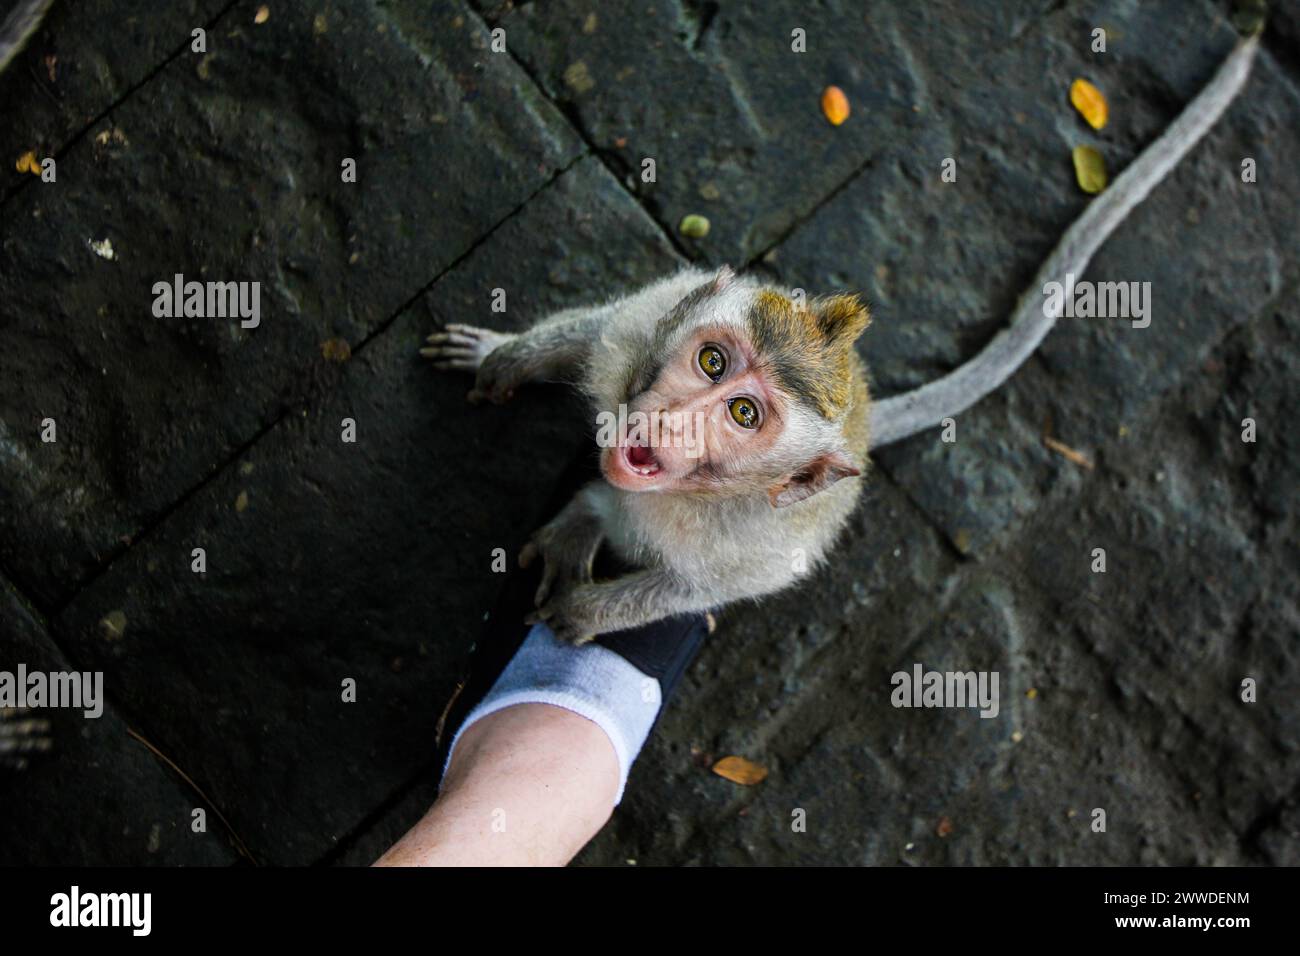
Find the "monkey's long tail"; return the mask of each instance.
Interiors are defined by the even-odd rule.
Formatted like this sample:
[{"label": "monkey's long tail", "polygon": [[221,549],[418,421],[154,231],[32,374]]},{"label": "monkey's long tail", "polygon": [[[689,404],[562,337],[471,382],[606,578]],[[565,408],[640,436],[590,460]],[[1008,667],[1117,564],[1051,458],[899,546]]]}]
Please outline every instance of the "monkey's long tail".
[{"label": "monkey's long tail", "polygon": [[1,74],[39,26],[54,0],[19,0],[18,4],[0,26],[0,72]]},{"label": "monkey's long tail", "polygon": [[[1028,359],[1054,325],[1061,311],[1055,297],[1045,300],[1042,290],[1048,282],[1060,282],[1064,288],[1066,274],[1082,275],[1093,254],[1128,215],[1220,118],[1247,80],[1259,44],[1257,35],[1240,41],[1205,88],[1184,109],[1174,122],[1104,191],[1067,230],[1020,300],[1011,324],[996,335],[976,357],[945,376],[912,391],[877,402],[873,407],[870,444],[873,449],[896,442],[941,423],[942,419],[960,413],[997,388]],[[1050,311],[1044,302],[1054,302]]]}]

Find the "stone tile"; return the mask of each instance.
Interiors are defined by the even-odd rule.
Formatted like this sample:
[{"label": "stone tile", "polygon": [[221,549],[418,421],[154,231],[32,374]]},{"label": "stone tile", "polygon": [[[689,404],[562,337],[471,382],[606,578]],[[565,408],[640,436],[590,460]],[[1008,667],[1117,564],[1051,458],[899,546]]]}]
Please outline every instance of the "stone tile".
[{"label": "stone tile", "polygon": [[0,79],[0,195],[8,197],[20,186],[32,187],[29,174],[15,171],[16,158],[32,149],[41,158],[58,154],[94,120],[191,42],[191,30],[206,25],[229,5],[228,0],[174,0],[151,9],[148,16],[131,15],[118,0],[87,0],[78,4],[55,3],[40,29]]},{"label": "stone tile", "polygon": [[[8,345],[0,359],[0,494],[18,504],[0,523],[0,561],[39,602],[56,605],[96,566],[266,426],[328,385],[333,375],[320,344],[338,337],[356,346],[580,153],[582,144],[511,59],[488,51],[482,23],[454,2],[427,23],[414,3],[329,13],[299,0],[278,4],[266,24],[214,32],[206,59],[179,58],[129,99],[98,132],[121,131],[123,138],[83,138],[62,160],[57,184],[35,184],[7,204],[0,240],[8,264],[0,277],[0,325]],[[236,319],[153,317],[153,284],[178,273],[193,279],[261,282],[261,325],[244,330]],[[58,422],[58,444],[41,444],[37,429],[46,416]],[[358,182],[340,182],[341,158],[358,159]],[[113,242],[113,260],[92,253],[87,240]]]},{"label": "stone tile", "polygon": [[[349,838],[372,811],[409,784],[433,755],[435,724],[502,579],[491,572],[494,548],[503,548],[511,563],[528,534],[548,517],[540,511],[558,474],[583,444],[583,415],[565,389],[539,389],[506,408],[466,406],[467,376],[434,372],[416,352],[427,334],[446,320],[521,328],[554,309],[602,299],[659,276],[677,261],[657,229],[594,158],[587,158],[553,182],[344,366],[342,382],[308,414],[294,415],[272,430],[78,596],[57,622],[58,634],[82,657],[103,667],[162,747],[184,759],[196,781],[221,804],[260,860],[271,863],[312,863]],[[116,609],[127,621],[121,641],[104,643],[96,622]],[[494,287],[507,291],[506,316],[489,311]],[[206,548],[207,573],[191,573],[191,550]],[[342,419],[356,420],[356,443],[341,442]],[[342,703],[342,681],[357,681],[357,703]]]},{"label": "stone tile", "polygon": [[[23,770],[0,764],[0,797],[6,810],[0,816],[0,866],[219,865],[232,863],[236,858],[224,829],[211,809],[206,809],[206,833],[192,832],[193,810],[206,805],[180,782],[141,744],[128,735],[124,717],[110,703],[99,718],[85,718],[84,711],[48,708],[30,711],[29,716],[49,720],[50,750],[33,755]],[[21,663],[29,673],[79,670],[63,656],[42,624],[8,583],[0,579],[0,669],[13,675]],[[103,691],[110,701],[117,699],[119,689],[106,674]]]},{"label": "stone tile", "polygon": [[[945,105],[943,120],[912,144],[894,151],[868,169],[780,247],[767,264],[783,281],[812,290],[860,288],[874,304],[875,322],[861,343],[881,396],[916,387],[969,359],[1006,322],[1038,266],[1087,201],[1074,184],[1068,157],[1073,143],[1092,141],[1104,149],[1113,172],[1128,163],[1202,85],[1233,40],[1229,27],[1190,4],[1166,10],[1167,16],[1111,10],[1097,21],[1111,24],[1113,60],[1102,61],[1066,39],[1083,32],[1091,19],[1063,11],[1021,38],[1014,51],[988,63],[988,78]],[[883,465],[940,524],[959,550],[980,554],[1037,507],[1045,495],[1072,495],[1086,475],[1040,444],[1044,431],[1097,459],[1130,422],[1149,411],[1207,358],[1226,334],[1276,297],[1297,263],[1285,222],[1300,201],[1291,183],[1271,173],[1254,186],[1239,182],[1240,158],[1254,155],[1262,169],[1278,170],[1297,144],[1296,93],[1267,55],[1231,113],[1107,243],[1083,278],[1098,281],[1150,281],[1154,308],[1151,328],[1133,329],[1128,321],[1062,319],[1035,359],[1001,391],[960,417],[956,445],[941,444],[935,431],[878,454]],[[1113,120],[1099,136],[1087,130],[1064,98],[1074,75],[1092,75],[1110,92]],[[946,154],[958,158],[958,182],[941,183],[938,164]],[[826,247],[861,249],[852,262],[824,256]],[[1162,36],[1183,36],[1184,45],[1156,44]]]},{"label": "stone tile", "polygon": [[[623,170],[660,222],[674,234],[685,214],[704,214],[712,223],[707,239],[683,241],[708,261],[742,264],[776,241],[891,139],[908,135],[922,124],[913,110],[923,93],[898,33],[897,16],[889,4],[768,2],[761,4],[640,3],[622,0],[594,5],[565,0],[513,8],[486,3],[489,15],[505,29],[510,49],[581,125],[591,142]],[[837,129],[824,119],[819,103],[824,87],[838,84],[850,99],[853,116]],[[791,52],[793,29],[806,30],[808,53]],[[656,183],[641,183],[642,160],[655,159]]]}]

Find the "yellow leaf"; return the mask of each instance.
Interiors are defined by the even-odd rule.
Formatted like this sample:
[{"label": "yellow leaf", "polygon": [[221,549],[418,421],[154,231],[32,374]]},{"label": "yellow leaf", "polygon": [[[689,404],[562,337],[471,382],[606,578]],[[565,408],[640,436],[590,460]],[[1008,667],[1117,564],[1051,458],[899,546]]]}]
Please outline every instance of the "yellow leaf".
[{"label": "yellow leaf", "polygon": [[1076,146],[1073,151],[1073,160],[1078,184],[1083,191],[1090,194],[1097,194],[1106,187],[1108,180],[1104,159],[1096,149],[1088,146]]},{"label": "yellow leaf", "polygon": [[1105,126],[1108,120],[1108,105],[1102,93],[1092,84],[1081,78],[1074,81],[1070,89],[1070,99],[1072,104],[1091,126],[1098,130]]},{"label": "yellow leaf", "polygon": [[713,772],[734,783],[745,786],[752,786],[762,781],[768,774],[767,768],[739,756],[729,756],[721,759],[713,766]]},{"label": "yellow leaf", "polygon": [[850,104],[845,94],[838,86],[828,86],[822,94],[821,103],[823,112],[829,122],[835,126],[841,125],[848,117],[850,113]]},{"label": "yellow leaf", "polygon": [[40,167],[34,151],[28,151],[20,156],[15,165],[17,172],[33,172],[39,175]]}]

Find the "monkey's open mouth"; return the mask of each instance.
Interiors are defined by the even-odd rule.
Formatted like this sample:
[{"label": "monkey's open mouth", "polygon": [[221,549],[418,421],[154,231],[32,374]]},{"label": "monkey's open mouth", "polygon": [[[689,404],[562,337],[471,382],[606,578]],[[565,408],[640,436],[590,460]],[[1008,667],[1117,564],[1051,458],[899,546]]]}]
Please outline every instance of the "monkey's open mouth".
[{"label": "monkey's open mouth", "polygon": [[630,470],[644,477],[650,477],[661,471],[662,467],[656,458],[652,450],[647,446],[629,446],[622,448],[624,460]]}]

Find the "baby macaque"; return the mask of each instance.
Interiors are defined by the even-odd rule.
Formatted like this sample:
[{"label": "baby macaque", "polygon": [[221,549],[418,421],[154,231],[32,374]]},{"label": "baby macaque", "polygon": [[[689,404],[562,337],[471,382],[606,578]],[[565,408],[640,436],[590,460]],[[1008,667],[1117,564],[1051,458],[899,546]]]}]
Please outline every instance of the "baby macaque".
[{"label": "baby macaque", "polygon": [[[576,382],[590,399],[608,436],[599,461],[604,480],[587,485],[553,521],[536,533],[519,557],[523,566],[540,556],[545,563],[535,614],[559,637],[581,643],[598,634],[779,591],[822,560],[856,504],[858,478],[867,465],[869,406],[865,371],[853,344],[868,322],[867,310],[854,296],[835,296],[799,306],[786,294],[721,268],[715,275],[691,267],[622,299],[599,307],[562,312],[518,336],[457,325],[432,336],[426,353],[441,367],[477,371],[472,398],[504,402],[525,382],[564,379]],[[623,562],[642,569],[610,581],[593,581],[592,563],[602,542]]]},{"label": "baby macaque", "polygon": [[[603,480],[590,483],[522,549],[519,562],[545,561],[533,621],[544,621],[558,637],[577,643],[676,614],[710,609],[780,591],[824,561],[855,506],[870,447],[903,439],[962,411],[1008,378],[1032,353],[1060,314],[1039,293],[1045,283],[1083,272],[1095,250],[1219,117],[1247,79],[1257,43],[1254,37],[1239,44],[1210,83],[1169,127],[1069,228],[1024,297],[1011,324],[969,362],[928,386],[870,405],[865,370],[853,343],[868,324],[868,311],[854,295],[835,295],[800,303],[781,290],[723,268],[712,274],[692,267],[605,305],[562,311],[519,335],[451,324],[421,350],[438,368],[476,373],[470,399],[506,402],[527,382],[567,380],[581,386],[596,411]],[[594,580],[592,563],[602,543],[634,571],[609,580]]]}]

